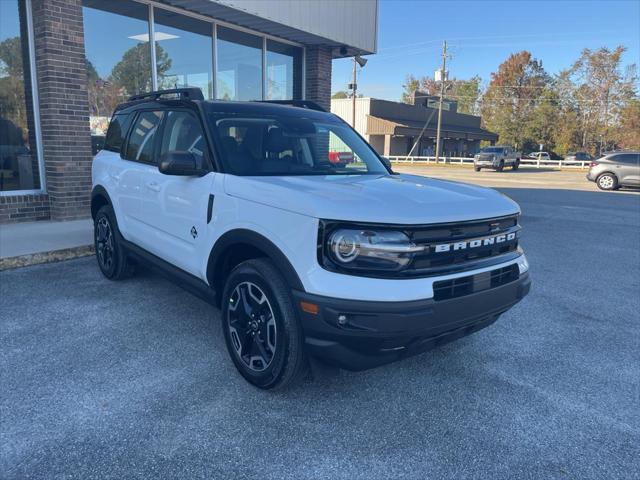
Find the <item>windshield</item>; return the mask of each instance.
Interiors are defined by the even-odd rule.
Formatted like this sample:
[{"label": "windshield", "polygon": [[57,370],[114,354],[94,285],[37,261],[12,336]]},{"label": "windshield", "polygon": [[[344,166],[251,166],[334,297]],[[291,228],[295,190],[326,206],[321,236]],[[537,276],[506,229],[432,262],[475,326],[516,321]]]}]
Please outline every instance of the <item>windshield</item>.
[{"label": "windshield", "polygon": [[480,153],[502,153],[503,149],[504,148],[498,147],[485,147],[487,148],[483,148]]},{"label": "windshield", "polygon": [[289,116],[271,117],[234,116],[215,114],[209,114],[208,119],[226,171],[235,175],[250,176],[281,175],[340,175],[363,174],[389,174],[373,150],[346,124],[320,121],[312,119]]}]

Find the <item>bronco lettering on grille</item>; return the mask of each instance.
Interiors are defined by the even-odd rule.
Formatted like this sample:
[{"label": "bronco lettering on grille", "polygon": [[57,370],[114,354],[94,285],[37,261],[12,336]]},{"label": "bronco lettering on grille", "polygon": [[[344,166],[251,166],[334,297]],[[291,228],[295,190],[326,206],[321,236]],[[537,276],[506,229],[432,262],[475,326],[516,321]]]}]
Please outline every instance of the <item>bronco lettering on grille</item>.
[{"label": "bronco lettering on grille", "polygon": [[469,248],[477,248],[483,246],[488,246],[502,243],[516,239],[516,232],[511,232],[511,233],[476,239],[443,244],[438,244],[434,246],[434,252],[446,252],[466,249]]}]

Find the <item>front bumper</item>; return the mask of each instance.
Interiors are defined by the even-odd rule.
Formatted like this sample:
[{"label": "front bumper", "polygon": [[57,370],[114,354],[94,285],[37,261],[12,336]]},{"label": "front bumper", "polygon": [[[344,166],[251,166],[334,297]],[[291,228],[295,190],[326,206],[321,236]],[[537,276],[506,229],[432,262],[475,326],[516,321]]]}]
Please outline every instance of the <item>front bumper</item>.
[{"label": "front bumper", "polygon": [[297,306],[302,302],[313,303],[319,307],[318,314],[306,313],[299,308],[308,353],[321,358],[329,363],[348,370],[362,370],[375,367],[426,351],[477,331],[491,324],[502,314],[518,302],[529,292],[531,282],[527,271],[516,280],[498,287],[447,300],[436,301],[432,299],[398,302],[361,301],[331,298],[294,291]]}]

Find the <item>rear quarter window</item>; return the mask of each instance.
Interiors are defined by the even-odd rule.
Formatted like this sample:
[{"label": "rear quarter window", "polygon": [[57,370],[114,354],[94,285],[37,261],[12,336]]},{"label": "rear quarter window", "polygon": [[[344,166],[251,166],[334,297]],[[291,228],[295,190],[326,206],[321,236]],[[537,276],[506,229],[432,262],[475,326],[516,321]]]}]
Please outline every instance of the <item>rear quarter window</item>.
[{"label": "rear quarter window", "polygon": [[103,149],[114,152],[120,153],[128,128],[130,115],[126,114],[117,114],[112,117],[107,132]]}]

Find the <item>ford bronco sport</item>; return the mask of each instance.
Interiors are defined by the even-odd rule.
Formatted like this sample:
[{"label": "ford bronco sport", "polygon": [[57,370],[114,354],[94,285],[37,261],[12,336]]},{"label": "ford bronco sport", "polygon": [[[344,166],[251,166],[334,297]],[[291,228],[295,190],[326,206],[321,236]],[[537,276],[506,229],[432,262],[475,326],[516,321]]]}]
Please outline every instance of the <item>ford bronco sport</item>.
[{"label": "ford bronco sport", "polygon": [[[527,261],[520,247],[519,206],[494,190],[464,184],[396,173],[347,123],[310,102],[239,102],[205,101],[199,89],[174,89],[132,97],[114,111],[102,151],[96,155],[93,165],[92,211],[98,266],[106,277],[113,280],[125,278],[141,262],[158,267],[185,288],[220,307],[223,332],[230,357],[243,377],[264,390],[291,384],[305,371],[309,355],[349,370],[366,369],[424,351],[487,327],[528,293],[530,284]],[[350,152],[350,163],[331,162],[331,151]]]}]

